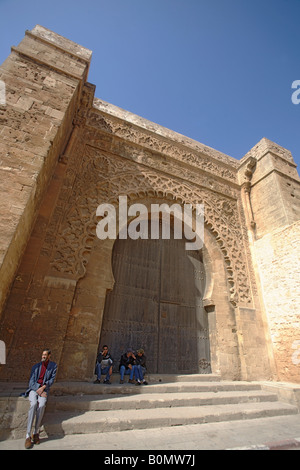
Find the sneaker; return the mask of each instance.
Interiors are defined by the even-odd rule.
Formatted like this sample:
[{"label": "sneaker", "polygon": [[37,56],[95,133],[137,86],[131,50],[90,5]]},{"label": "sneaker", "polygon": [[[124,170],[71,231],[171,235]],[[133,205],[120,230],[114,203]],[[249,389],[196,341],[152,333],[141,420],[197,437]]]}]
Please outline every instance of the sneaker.
[{"label": "sneaker", "polygon": [[32,441],[30,437],[28,437],[27,439],[26,437],[25,444],[25,449],[29,449],[33,447],[33,445]]},{"label": "sneaker", "polygon": [[104,380],[104,384],[111,384],[110,380]]},{"label": "sneaker", "polygon": [[123,384],[124,382],[124,380],[120,380],[120,384]]},{"label": "sneaker", "polygon": [[97,379],[92,383],[96,384],[100,384],[101,383],[99,379]]},{"label": "sneaker", "polygon": [[144,380],[142,383],[144,385],[148,385],[148,382]]},{"label": "sneaker", "polygon": [[137,384],[135,385],[141,385],[141,382],[139,381],[135,383]]},{"label": "sneaker", "polygon": [[132,379],[130,379],[129,378],[128,383],[135,384],[136,384],[136,381]]},{"label": "sneaker", "polygon": [[39,434],[33,434],[33,442],[35,445],[39,445],[40,443]]}]

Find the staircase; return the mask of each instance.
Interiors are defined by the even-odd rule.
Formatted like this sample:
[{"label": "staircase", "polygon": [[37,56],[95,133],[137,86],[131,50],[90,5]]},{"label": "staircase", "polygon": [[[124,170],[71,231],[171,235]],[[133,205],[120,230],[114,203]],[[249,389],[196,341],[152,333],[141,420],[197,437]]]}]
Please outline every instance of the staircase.
[{"label": "staircase", "polygon": [[48,436],[56,436],[70,434],[82,434],[100,432],[111,432],[138,429],[142,429],[236,420],[285,415],[298,413],[298,407],[278,401],[277,394],[263,390],[260,382],[249,382],[221,381],[217,375],[197,375],[167,376],[150,376],[148,385],[119,384],[119,376],[114,377],[111,385],[82,383],[58,383],[54,385],[52,395],[49,399],[44,420],[45,429]]},{"label": "staircase", "polygon": [[[112,377],[112,385],[97,384],[82,382],[55,383],[52,388],[43,421],[46,434],[50,437],[74,434],[83,434],[122,431],[136,429],[144,429],[239,420],[248,420],[256,418],[289,415],[299,413],[298,407],[278,400],[278,394],[265,389],[260,382],[227,381],[221,380],[219,376],[213,374],[201,375],[152,375],[147,378],[149,385],[119,384],[119,374]],[[0,385],[0,438],[23,438],[25,434],[29,404],[27,399],[18,397],[26,388],[26,384]]]}]

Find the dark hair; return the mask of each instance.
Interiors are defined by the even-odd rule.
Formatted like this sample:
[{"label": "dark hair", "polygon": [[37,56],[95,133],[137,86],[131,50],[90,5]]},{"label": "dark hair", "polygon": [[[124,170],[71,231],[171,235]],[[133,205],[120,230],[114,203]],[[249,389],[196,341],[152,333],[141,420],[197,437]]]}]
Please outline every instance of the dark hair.
[{"label": "dark hair", "polygon": [[43,352],[46,351],[47,351],[48,355],[52,354],[51,353],[51,350],[49,348],[45,348],[44,347]]},{"label": "dark hair", "polygon": [[103,348],[105,347],[108,348],[108,344],[107,346],[106,344],[101,347]]}]

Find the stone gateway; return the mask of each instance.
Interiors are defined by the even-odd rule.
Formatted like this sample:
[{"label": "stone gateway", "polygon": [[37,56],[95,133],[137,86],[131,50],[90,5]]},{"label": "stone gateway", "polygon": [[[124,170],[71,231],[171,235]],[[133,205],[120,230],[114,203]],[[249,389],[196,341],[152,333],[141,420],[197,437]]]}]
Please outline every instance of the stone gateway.
[{"label": "stone gateway", "polygon": [[[149,368],[152,373],[217,373],[224,379],[245,380],[275,380],[299,383],[300,307],[299,245],[300,231],[300,181],[291,152],[264,137],[244,156],[238,160],[94,97],[95,87],[87,81],[91,58],[91,51],[38,25],[28,32],[0,68],[0,78],[6,97],[0,103],[1,130],[0,205],[0,339],[5,345],[6,361],[0,365],[0,380],[27,381],[31,365],[45,345],[51,345],[52,355],[58,365],[58,380],[92,381],[99,344],[107,343],[117,361],[126,347],[143,348],[149,360]],[[153,204],[192,208],[192,223],[195,230],[197,205],[204,206],[204,245],[196,250],[185,250],[186,239],[173,236],[176,219],[171,213],[170,239],[133,239],[120,236],[125,228],[116,223],[116,238],[98,238],[96,231],[101,218],[96,212],[100,204],[108,204],[118,212],[120,197],[126,197],[129,206],[142,204],[150,215]],[[136,219],[128,210],[127,226]],[[24,365],[21,378],[18,365],[21,357]],[[150,216],[144,224],[152,224]]]}]

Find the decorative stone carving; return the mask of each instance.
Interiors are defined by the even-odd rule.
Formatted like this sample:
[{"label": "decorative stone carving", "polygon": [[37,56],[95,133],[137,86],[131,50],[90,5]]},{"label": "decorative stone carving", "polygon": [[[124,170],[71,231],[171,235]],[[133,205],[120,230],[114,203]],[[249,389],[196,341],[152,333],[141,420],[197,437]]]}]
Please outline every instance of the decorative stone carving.
[{"label": "decorative stone carving", "polygon": [[246,210],[247,210],[251,228],[254,229],[256,225],[254,220],[254,216],[251,203],[250,195],[251,185],[251,181],[256,165],[256,160],[254,157],[250,156],[246,161],[245,159],[243,166],[245,165],[245,169],[244,166],[242,170],[243,172],[242,189],[245,193],[246,205]]},{"label": "decorative stone carving", "polygon": [[106,114],[98,114],[94,112],[90,112],[87,119],[87,125],[111,133],[116,136],[153,151],[169,155],[173,158],[214,174],[233,182],[236,182],[236,174],[232,165],[231,167],[222,160],[218,162],[215,157],[207,156],[202,149],[195,151],[184,146],[176,145],[165,139],[157,137],[152,133],[147,132],[127,122],[122,121]]},{"label": "decorative stone carving", "polygon": [[181,180],[171,177],[122,158],[110,155],[96,149],[86,146],[80,169],[75,179],[64,220],[56,244],[52,266],[53,270],[71,275],[78,278],[83,276],[93,241],[96,235],[96,210],[99,204],[106,202],[117,204],[119,195],[127,195],[130,200],[155,197],[172,200],[184,204],[190,204],[194,207],[200,203],[205,204],[205,223],[214,235],[223,253],[225,263],[227,270],[231,302],[235,305],[239,302],[250,303],[251,299],[243,242],[243,235],[240,224],[237,201],[204,188],[198,188]]}]

